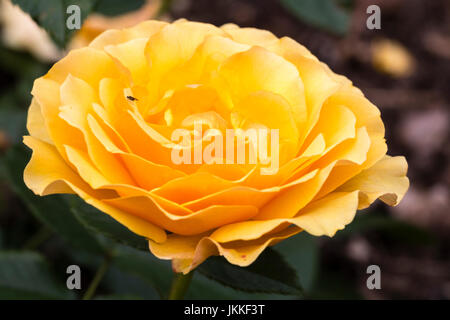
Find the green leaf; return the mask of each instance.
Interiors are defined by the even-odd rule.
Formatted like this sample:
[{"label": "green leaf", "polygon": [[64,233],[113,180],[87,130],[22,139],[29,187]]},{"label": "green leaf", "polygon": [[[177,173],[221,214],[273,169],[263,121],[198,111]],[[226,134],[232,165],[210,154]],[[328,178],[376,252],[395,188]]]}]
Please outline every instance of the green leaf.
[{"label": "green leaf", "polygon": [[279,253],[269,248],[267,248],[254,263],[249,266],[244,268],[230,264],[223,257],[214,257],[210,258],[198,267],[199,271],[208,277],[230,287],[249,292],[258,292],[300,295],[302,294],[302,289],[298,281],[295,271],[283,258]]},{"label": "green leaf", "polygon": [[109,16],[113,16],[125,14],[125,13],[137,10],[145,4],[145,0],[129,0],[125,1],[121,0],[98,0],[95,9],[95,11],[101,14]]},{"label": "green leaf", "polygon": [[3,80],[0,86],[0,129],[7,132],[12,143],[17,143],[25,131],[26,110],[31,102],[31,90],[35,79],[41,76],[47,72],[49,66],[40,62],[33,58],[30,54],[5,48],[0,45],[0,76]]},{"label": "green leaf", "polygon": [[79,5],[81,12],[81,23],[90,14],[96,4],[96,0],[12,0],[13,3],[19,5],[23,11],[27,12],[40,26],[44,28],[59,47],[63,48],[73,34],[75,30],[69,30],[66,25],[66,21],[69,16],[66,12],[68,5]]},{"label": "green leaf", "polygon": [[199,272],[194,271],[193,278],[184,299],[190,300],[195,299],[206,300],[280,300],[295,299],[299,298],[293,295],[260,293],[252,292],[254,293],[234,289],[228,286],[223,285],[220,283],[207,277]]},{"label": "green leaf", "polygon": [[[107,289],[115,295],[134,297],[138,299],[152,300],[156,300],[160,299],[160,296],[156,289],[147,282],[141,278],[132,274],[124,272],[113,265],[108,271],[102,283]],[[108,297],[107,300],[118,300],[118,298],[112,298]],[[101,296],[97,296],[96,299],[101,299]]]},{"label": "green leaf", "polygon": [[28,252],[0,252],[0,299],[69,299],[73,298],[73,293],[69,290],[58,284],[53,277],[45,260],[39,254]]},{"label": "green leaf", "polygon": [[[112,262],[113,270],[115,270],[112,275],[113,279],[109,280],[113,282],[113,289],[124,293],[138,295],[142,298],[149,299],[148,294],[144,295],[145,289],[141,287],[147,286],[148,293],[156,289],[161,299],[166,299],[170,289],[172,278],[174,274],[171,267],[170,261],[161,260],[153,256],[149,251],[145,252],[126,246],[119,245],[116,249],[115,256]],[[244,300],[253,299],[286,299],[286,295],[265,294],[257,293],[250,293],[236,290],[209,279],[200,273],[194,271],[194,276],[185,297],[187,299],[240,299]],[[124,281],[122,280],[125,276],[130,280]],[[136,279],[140,279],[139,284],[135,283]]]},{"label": "green leaf", "polygon": [[343,230],[336,234],[341,237],[359,233],[364,233],[372,231],[376,231],[396,240],[407,244],[418,245],[430,245],[435,243],[436,239],[428,231],[404,221],[399,220],[373,212],[359,213],[353,222]]},{"label": "green leaf", "polygon": [[23,77],[35,78],[44,73],[48,68],[48,66],[37,60],[30,54],[26,52],[19,52],[6,47],[0,46],[0,66],[2,70],[16,76]]},{"label": "green leaf", "polygon": [[8,143],[18,143],[21,139],[21,137],[25,134],[26,112],[22,110],[10,107],[5,107],[7,108],[2,107],[2,100],[0,97],[0,131],[6,132],[7,136]]},{"label": "green leaf", "polygon": [[281,0],[281,3],[285,8],[302,21],[311,25],[325,30],[339,35],[343,35],[347,33],[349,27],[350,19],[349,14],[341,9],[333,0]]},{"label": "green leaf", "polygon": [[113,261],[113,265],[122,271],[140,278],[157,290],[161,298],[166,298],[170,289],[172,273],[170,262],[168,261],[161,260],[153,256],[151,252],[147,249],[147,252],[141,251],[130,247],[122,246],[118,246]]},{"label": "green leaf", "polygon": [[89,251],[97,253],[102,253],[104,251],[96,237],[90,233],[85,228],[72,213],[69,206],[62,196],[55,195],[40,197],[33,194],[25,185],[23,181],[23,171],[29,157],[29,153],[22,144],[10,148],[7,154],[0,158],[0,168],[2,172],[2,176],[6,178],[14,192],[19,196],[30,211],[36,218],[71,244]]},{"label": "green leaf", "polygon": [[72,211],[79,220],[90,230],[103,235],[120,243],[142,250],[148,251],[148,243],[145,238],[137,235],[121,224],[106,214],[89,205],[80,199],[72,198]]},{"label": "green leaf", "polygon": [[319,250],[316,237],[312,236],[305,232],[301,232],[301,233],[285,240],[274,246],[273,249],[280,253],[284,258],[295,270],[302,286],[306,292],[310,291],[314,284],[319,263]]}]

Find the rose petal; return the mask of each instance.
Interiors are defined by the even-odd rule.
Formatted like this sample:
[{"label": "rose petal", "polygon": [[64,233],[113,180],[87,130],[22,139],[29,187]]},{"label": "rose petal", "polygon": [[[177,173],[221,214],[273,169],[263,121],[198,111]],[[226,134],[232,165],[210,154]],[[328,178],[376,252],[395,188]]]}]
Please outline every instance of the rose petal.
[{"label": "rose petal", "polygon": [[147,42],[147,38],[137,38],[139,39],[134,39],[127,42],[114,45],[105,46],[104,50],[109,54],[124,67],[130,72],[133,80],[135,84],[142,84],[148,82],[149,78],[149,67],[147,63],[147,60],[144,54],[144,50]]},{"label": "rose petal", "polygon": [[46,127],[45,120],[42,114],[40,105],[37,100],[33,98],[30,106],[28,111],[27,122],[27,129],[31,136],[33,136],[41,140],[47,142],[45,143],[53,144],[52,140],[50,136]]},{"label": "rose petal", "polygon": [[142,22],[131,28],[124,29],[120,30],[114,29],[108,30],[102,33],[91,42],[89,46],[96,49],[103,49],[109,45],[117,45],[128,41],[133,39],[140,38],[149,38],[153,34],[159,31],[163,27],[167,25],[167,22],[152,20]]},{"label": "rose petal", "polygon": [[[304,96],[304,88],[301,79],[295,66],[277,55],[260,47],[253,47],[247,51],[235,54],[225,61],[220,67],[218,74],[226,84],[226,88],[229,90],[234,103],[238,103],[242,99],[251,93],[263,90],[281,95],[288,101],[291,106],[293,115],[298,128],[302,129],[307,116],[307,113]],[[236,78],[236,74],[241,75]]]},{"label": "rose petal", "polygon": [[359,190],[365,196],[360,197],[360,201],[358,209],[363,209],[369,206],[374,201],[379,198],[388,205],[395,206],[401,201],[409,186],[409,181],[406,176],[407,170],[407,164],[404,157],[395,157],[385,156],[373,166],[363,171],[353,178],[348,181],[337,189],[337,191],[347,191]]},{"label": "rose petal", "polygon": [[134,197],[124,197],[113,199],[107,199],[105,202],[126,212],[129,212],[162,227],[167,230],[182,235],[192,235],[204,232],[225,224],[249,219],[256,215],[258,211],[256,207],[240,205],[234,206],[224,206],[216,205],[183,216],[171,214],[162,208],[149,196],[136,196]]}]

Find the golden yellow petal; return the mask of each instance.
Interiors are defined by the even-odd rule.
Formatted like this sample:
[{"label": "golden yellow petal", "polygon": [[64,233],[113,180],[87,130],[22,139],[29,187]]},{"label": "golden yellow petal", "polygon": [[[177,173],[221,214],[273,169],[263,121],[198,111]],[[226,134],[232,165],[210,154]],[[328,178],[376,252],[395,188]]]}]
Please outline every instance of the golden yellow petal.
[{"label": "golden yellow petal", "polygon": [[153,163],[132,153],[124,152],[116,146],[98,122],[93,116],[89,115],[88,118],[89,126],[95,136],[103,145],[108,152],[119,155],[130,174],[139,186],[147,190],[152,190],[174,179],[184,176],[186,175],[182,172],[166,166]]},{"label": "golden yellow petal", "polygon": [[158,243],[166,241],[167,236],[165,231],[146,220],[142,219],[127,212],[119,210],[118,209],[106,204],[102,201],[100,201],[94,198],[86,198],[86,202],[95,207],[101,211],[106,213],[119,222],[125,226],[133,232],[150,240],[152,240]]},{"label": "golden yellow petal", "polygon": [[304,88],[306,103],[308,110],[308,120],[307,127],[309,128],[305,135],[313,128],[318,120],[321,109],[326,100],[341,87],[341,83],[332,77],[324,65],[304,47],[289,37],[282,37],[279,42],[275,51],[296,66],[304,85]]},{"label": "golden yellow petal", "polygon": [[146,59],[144,54],[144,50],[147,42],[147,38],[137,38],[139,39],[134,39],[127,42],[116,45],[110,45],[105,47],[104,50],[112,56],[117,61],[130,72],[133,80],[135,84],[143,84],[149,81],[149,67]]},{"label": "golden yellow petal", "polygon": [[165,210],[150,196],[119,197],[121,198],[103,200],[107,203],[122,210],[133,214],[151,222],[169,231],[182,235],[195,235],[218,227],[222,225],[234,222],[247,220],[255,216],[258,211],[256,207],[252,206],[236,205],[224,206],[216,205],[185,215],[176,215]]},{"label": "golden yellow petal", "polygon": [[210,194],[227,189],[236,185],[235,183],[222,179],[206,172],[199,172],[194,174],[172,180],[161,186],[152,192],[167,199],[169,199],[178,203],[182,203],[198,199]]},{"label": "golden yellow petal", "polygon": [[53,66],[43,78],[55,81],[61,84],[64,82],[69,74],[84,81],[89,84],[96,90],[101,79],[106,78],[112,78],[123,79],[123,76],[114,63],[111,57],[104,52],[90,47],[83,48],[70,51],[65,57],[53,65]]},{"label": "golden yellow petal", "polygon": [[154,255],[161,259],[172,259],[172,266],[175,272],[182,272],[186,274],[196,267],[211,255],[223,255],[230,263],[241,266],[247,266],[254,262],[265,248],[300,232],[300,228],[289,228],[261,238],[256,241],[241,241],[230,244],[222,244],[207,236],[185,236],[169,235],[167,241],[162,243],[156,243],[153,241],[149,241],[149,248]]},{"label": "golden yellow petal", "polygon": [[33,98],[30,106],[28,111],[27,122],[27,129],[30,135],[49,144],[53,144],[52,140],[48,132],[46,127],[45,120],[42,114],[40,105],[35,98]]},{"label": "golden yellow petal", "polygon": [[406,175],[408,166],[404,157],[394,157],[386,156],[373,166],[363,171],[353,178],[337,189],[337,191],[343,191],[348,192],[356,190],[361,191],[362,195],[360,198],[359,210],[367,207],[374,201],[379,198],[388,205],[395,206],[401,201],[409,186],[409,180]]},{"label": "golden yellow petal", "polygon": [[35,80],[32,92],[33,96],[40,105],[42,115],[45,120],[48,132],[52,142],[54,143],[58,151],[64,159],[67,159],[63,145],[69,142],[73,146],[82,150],[87,148],[86,147],[83,136],[77,129],[71,126],[65,121],[58,116],[60,112],[59,107],[61,105],[60,98],[60,88],[57,82],[43,78]]},{"label": "golden yellow petal", "polygon": [[[107,151],[100,141],[93,134],[88,125],[88,113],[92,111],[93,104],[98,100],[94,90],[84,81],[72,76],[70,74],[61,86],[61,100],[67,104],[61,107],[60,117],[65,120],[71,125],[81,131],[85,139],[87,147],[87,153],[95,166],[105,177],[113,183],[124,184],[135,184],[128,172],[116,156]],[[69,144],[70,140],[64,143]]]},{"label": "golden yellow petal", "polygon": [[81,179],[78,174],[69,167],[65,162],[54,146],[33,137],[25,136],[24,143],[33,150],[33,155],[24,172],[24,181],[28,188],[38,195],[45,195],[57,193],[74,193],[72,186],[75,186],[91,196],[99,198],[112,196],[115,193],[107,191],[96,191],[91,189],[88,184]]},{"label": "golden yellow petal", "polygon": [[272,33],[270,31],[253,28],[237,28],[227,25],[221,27],[236,42],[252,46],[260,46],[265,48],[269,50],[273,50],[278,43],[279,39]]},{"label": "golden yellow petal", "polygon": [[142,22],[131,28],[118,30],[119,29],[111,29],[104,32],[97,36],[88,46],[97,49],[103,49],[107,46],[112,45],[117,45],[134,39],[141,38],[149,38],[153,34],[159,31],[163,27],[168,24],[166,22],[160,21],[151,20],[149,21]]},{"label": "golden yellow petal", "polygon": [[204,23],[190,22],[186,21],[175,24],[169,24],[165,26],[158,32],[154,34],[150,37],[145,50],[145,54],[151,66],[152,76],[161,76],[168,71],[190,59],[199,45],[202,43],[207,35],[221,35],[225,33],[222,30],[212,25]]},{"label": "golden yellow petal", "polygon": [[358,190],[351,192],[335,192],[319,200],[312,202],[300,211],[295,217],[287,219],[273,219],[264,221],[260,220],[256,221],[248,221],[231,224],[219,228],[210,235],[210,238],[221,243],[231,243],[228,245],[232,248],[233,242],[240,240],[248,241],[270,236],[274,234],[273,232],[280,229],[285,230],[289,225],[293,225],[310,233],[316,236],[326,235],[332,237],[337,231],[342,229],[353,220],[355,214],[358,206]]},{"label": "golden yellow petal", "polygon": [[99,199],[112,197],[116,193],[109,190],[94,190],[75,173],[64,161],[53,146],[32,137],[26,136],[23,142],[28,146],[33,149],[33,155],[24,172],[24,180],[26,185],[35,193],[39,195],[45,195],[59,193],[76,193],[87,202],[102,211],[110,215],[115,219],[129,228],[134,232],[157,242],[161,242],[165,240],[166,235],[163,230],[144,220],[121,211],[105,204]]},{"label": "golden yellow petal", "polygon": [[325,153],[344,141],[355,137],[356,131],[356,118],[349,108],[342,105],[325,105],[322,109],[319,119],[306,141],[311,140],[320,134],[324,136],[327,148],[324,152]]},{"label": "golden yellow petal", "polygon": [[326,180],[334,165],[333,163],[327,167],[319,171],[319,170],[314,174],[312,179],[308,179],[299,184],[295,184],[290,188],[288,188],[283,191],[276,197],[262,208],[255,219],[260,220],[264,219],[287,218],[295,216],[299,210],[306,206],[316,195]]},{"label": "golden yellow petal", "polygon": [[[221,65],[218,73],[226,88],[220,87],[220,90],[229,90],[232,99],[235,104],[250,94],[259,91],[267,91],[284,97],[290,104],[295,121],[299,130],[302,129],[307,117],[307,114],[303,83],[295,66],[277,55],[260,47],[252,47],[250,50],[235,54],[228,59]],[[239,77],[235,76],[239,73]]]},{"label": "golden yellow petal", "polygon": [[299,133],[292,110],[288,102],[280,95],[265,91],[257,91],[250,94],[239,101],[232,110],[232,123],[235,128],[241,128],[244,130],[251,128],[257,128],[262,125],[269,129],[273,129],[278,130],[279,140],[279,151],[280,163],[283,164],[293,157],[298,151],[298,147]]},{"label": "golden yellow petal", "polygon": [[309,233],[316,236],[326,235],[332,237],[337,231],[342,229],[353,220],[358,206],[358,191],[352,192],[334,192],[319,200],[313,202],[300,211],[298,215],[293,220],[294,223]]}]

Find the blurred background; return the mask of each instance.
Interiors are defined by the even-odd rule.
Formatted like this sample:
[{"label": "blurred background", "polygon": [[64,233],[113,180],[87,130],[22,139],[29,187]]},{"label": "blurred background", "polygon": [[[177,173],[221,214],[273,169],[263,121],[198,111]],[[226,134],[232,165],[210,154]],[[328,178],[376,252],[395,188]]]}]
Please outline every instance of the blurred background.
[{"label": "blurred background", "polygon": [[[382,112],[390,155],[405,155],[409,164],[410,189],[399,206],[391,208],[377,201],[372,207],[358,213],[354,222],[333,238],[314,238],[300,233],[295,246],[297,256],[289,258],[297,270],[307,298],[346,299],[450,299],[450,293],[450,125],[450,1],[446,0],[210,0],[141,0],[15,1],[22,9],[12,5],[10,0],[0,0],[0,298],[78,298],[84,293],[65,291],[66,267],[71,264],[78,264],[83,271],[83,289],[91,282],[101,262],[91,238],[102,246],[109,241],[68,220],[67,198],[55,196],[43,198],[36,197],[23,186],[22,173],[30,154],[21,143],[21,137],[26,134],[25,123],[33,80],[47,72],[53,62],[63,56],[67,50],[85,45],[104,29],[127,27],[145,19],[156,18],[169,21],[181,18],[220,25],[232,22],[244,27],[267,29],[278,36],[289,36],[302,44],[334,71],[351,79]],[[170,282],[170,267],[145,253],[119,245],[104,278],[97,289],[97,298],[127,298],[156,299],[162,297]],[[186,298],[298,298],[274,294],[237,293],[234,289],[221,286],[198,271]],[[83,28],[76,32],[65,29],[65,2],[76,3],[82,8]],[[368,290],[366,268],[373,263],[381,268],[381,290]],[[381,28],[371,30],[365,25],[371,14],[365,10],[371,5],[378,5],[381,10]],[[289,251],[294,244],[287,241],[280,244],[280,251]],[[60,230],[61,223],[71,230]],[[30,282],[43,284],[30,286]]]}]

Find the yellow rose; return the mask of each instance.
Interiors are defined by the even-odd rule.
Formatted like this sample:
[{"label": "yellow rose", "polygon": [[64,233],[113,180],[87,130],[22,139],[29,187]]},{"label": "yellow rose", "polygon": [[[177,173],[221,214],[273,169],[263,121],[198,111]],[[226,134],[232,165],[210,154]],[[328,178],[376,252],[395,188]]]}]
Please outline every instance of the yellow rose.
[{"label": "yellow rose", "polygon": [[[105,31],[86,48],[74,50],[54,65],[48,73],[34,82],[27,126],[30,134],[23,139],[34,153],[24,173],[25,184],[37,194],[76,193],[88,203],[111,216],[134,232],[148,239],[151,252],[161,259],[171,259],[175,271],[187,273],[212,255],[222,255],[231,263],[241,266],[250,265],[265,248],[304,230],[311,234],[332,236],[352,221],[357,209],[367,208],[377,197],[390,205],[397,205],[408,188],[407,165],[404,157],[388,157],[380,111],[346,78],[334,73],[301,45],[288,37],[278,38],[268,31],[227,25],[218,28],[213,25],[180,20],[171,24],[157,21],[147,21],[129,29]],[[195,118],[207,127],[219,130],[259,127],[279,130],[279,167],[275,174],[261,174],[262,163],[250,164],[173,163],[172,150],[181,147],[170,138],[175,129],[189,126]]]}]

